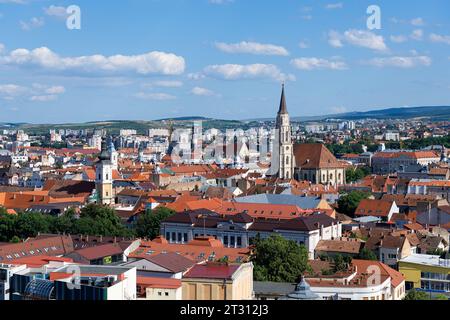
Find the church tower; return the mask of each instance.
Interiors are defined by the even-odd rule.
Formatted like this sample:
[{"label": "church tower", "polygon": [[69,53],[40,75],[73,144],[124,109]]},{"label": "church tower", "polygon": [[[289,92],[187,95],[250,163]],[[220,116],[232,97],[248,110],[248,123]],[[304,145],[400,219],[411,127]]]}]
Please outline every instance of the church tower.
[{"label": "church tower", "polygon": [[108,150],[110,154],[111,158],[110,159],[112,164],[113,170],[118,170],[118,153],[115,148],[112,138],[110,138],[109,148]]},{"label": "church tower", "polygon": [[114,204],[113,189],[113,179],[112,175],[113,169],[113,164],[111,161],[111,155],[108,149],[108,144],[104,138],[102,141],[102,148],[99,160],[96,164],[96,188],[98,199],[98,203],[105,205],[110,205]]},{"label": "church tower", "polygon": [[290,118],[287,110],[284,83],[282,87],[282,92],[280,104],[276,122],[276,130],[274,150],[277,146],[278,152],[277,158],[279,171],[278,172],[278,177],[281,179],[292,179],[294,174],[294,169],[295,161],[293,151],[292,133],[291,129]]}]

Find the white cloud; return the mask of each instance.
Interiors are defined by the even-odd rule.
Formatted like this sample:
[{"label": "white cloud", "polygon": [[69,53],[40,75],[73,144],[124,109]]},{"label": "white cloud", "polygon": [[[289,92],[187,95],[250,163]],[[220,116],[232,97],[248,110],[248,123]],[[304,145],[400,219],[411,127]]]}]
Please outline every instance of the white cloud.
[{"label": "white cloud", "polygon": [[188,79],[197,81],[206,78],[205,74],[201,73],[202,72],[198,72],[196,73],[190,73],[187,75]]},{"label": "white cloud", "polygon": [[65,93],[66,89],[62,86],[51,86],[35,83],[30,87],[13,84],[6,84],[0,85],[0,95],[3,99],[10,100],[14,100],[17,98],[27,98],[31,101],[37,101],[41,102],[52,101],[56,100],[61,94]]},{"label": "white cloud", "polygon": [[0,55],[0,64],[26,67],[28,66],[41,68],[47,71],[71,71],[75,73],[96,73],[105,74],[128,73],[133,72],[142,75],[158,74],[165,75],[178,75],[183,73],[185,69],[185,62],[184,58],[175,54],[155,51],[139,55],[133,55],[127,56],[123,55],[105,56],[99,54],[88,56],[66,57],[62,57],[52,51],[46,47],[41,47],[33,50],[21,49],[17,49],[6,55]]},{"label": "white cloud", "polygon": [[416,26],[424,26],[425,24],[425,22],[423,18],[419,17],[414,19],[413,19],[410,21],[411,25]]},{"label": "white cloud", "polygon": [[45,102],[54,101],[58,99],[58,96],[56,95],[42,95],[38,96],[31,96],[29,100],[31,101],[40,102]]},{"label": "white cloud", "polygon": [[170,80],[161,80],[157,81],[152,81],[154,82],[144,84],[143,87],[152,88],[150,87],[155,87],[174,88],[178,88],[183,86],[184,85],[182,81]]},{"label": "white cloud", "polygon": [[390,40],[393,42],[398,43],[402,43],[407,41],[408,39],[407,37],[402,35],[395,36],[391,35],[393,36],[390,36]]},{"label": "white cloud", "polygon": [[68,16],[66,7],[52,5],[44,9],[44,11],[46,15],[54,17],[61,19],[66,19]]},{"label": "white cloud", "polygon": [[0,85],[0,93],[1,95],[10,96],[12,97],[19,96],[27,92],[29,90],[25,87],[13,84],[2,84],[4,85]]},{"label": "white cloud", "polygon": [[225,64],[223,65],[213,65],[206,67],[203,71],[204,75],[221,79],[226,80],[256,79],[266,78],[267,79],[271,79],[277,81],[295,81],[295,76],[282,73],[278,67],[274,65],[270,64],[252,64],[248,65],[230,64]]},{"label": "white cloud", "polygon": [[0,54],[2,54],[4,52],[5,48],[4,44],[0,43]]},{"label": "white cloud", "polygon": [[216,96],[216,93],[211,90],[205,88],[199,87],[194,87],[191,91],[192,94],[199,96]]},{"label": "white cloud", "polygon": [[373,66],[380,67],[391,67],[408,68],[412,68],[422,66],[430,66],[432,63],[432,59],[427,56],[416,56],[410,57],[394,56],[396,57],[382,58],[375,58],[369,61],[368,60],[368,64]]},{"label": "white cloud", "polygon": [[22,29],[22,30],[27,31],[38,28],[44,26],[45,22],[46,21],[42,18],[40,17],[34,17],[27,21],[28,22],[21,21],[19,22]]},{"label": "white cloud", "polygon": [[429,37],[430,41],[436,43],[442,43],[449,44],[450,46],[450,36],[446,35],[440,35],[432,33]]},{"label": "white cloud", "polygon": [[338,9],[342,9],[344,5],[342,5],[344,4],[340,2],[338,3],[334,3],[328,4],[324,7],[329,10]]},{"label": "white cloud", "polygon": [[164,93],[150,93],[140,92],[135,95],[138,98],[146,100],[157,100],[161,101],[172,100],[176,99],[176,97],[172,95]]},{"label": "white cloud", "polygon": [[339,48],[343,47],[343,44],[341,40],[341,36],[337,31],[331,30],[328,35],[328,41],[329,43],[332,47]]},{"label": "white cloud", "polygon": [[303,70],[316,70],[321,69],[340,70],[344,70],[348,68],[346,63],[342,61],[336,61],[323,59],[314,57],[308,58],[302,57],[304,58],[298,58],[291,61],[291,64],[298,69]]},{"label": "white cloud", "polygon": [[255,42],[249,42],[243,41],[239,43],[230,44],[219,42],[215,44],[216,48],[224,52],[229,53],[242,53],[258,55],[269,55],[284,56],[288,56],[289,53],[284,47],[271,44],[263,44]]},{"label": "white cloud", "polygon": [[424,33],[423,30],[419,29],[417,29],[413,31],[410,36],[413,40],[421,41],[423,38]]},{"label": "white cloud", "polygon": [[63,86],[53,86],[51,87],[46,89],[45,92],[52,95],[65,93],[66,90],[65,89]]},{"label": "white cloud", "polygon": [[356,46],[361,47],[368,48],[377,51],[387,51],[388,49],[387,45],[385,44],[383,36],[379,36],[372,32],[363,30],[350,29],[341,34],[333,30],[329,32],[328,37],[328,41],[331,46],[336,47],[343,47],[345,43]]}]

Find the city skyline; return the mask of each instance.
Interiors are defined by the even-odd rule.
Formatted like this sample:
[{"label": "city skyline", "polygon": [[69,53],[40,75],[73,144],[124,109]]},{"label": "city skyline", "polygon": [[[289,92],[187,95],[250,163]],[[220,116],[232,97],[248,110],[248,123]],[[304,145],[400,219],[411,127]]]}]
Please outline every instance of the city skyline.
[{"label": "city skyline", "polygon": [[[450,58],[448,52],[450,37],[448,19],[449,5],[446,1],[418,2],[411,4],[404,1],[377,1],[381,11],[382,30],[368,30],[366,23],[369,1],[360,1],[356,4],[348,1],[283,1],[259,3],[256,12],[252,1],[129,1],[126,6],[120,2],[102,5],[86,1],[2,0],[0,6],[0,105],[2,112],[1,122],[59,123],[110,120],[150,120],[188,116],[202,116],[219,119],[241,119],[273,117],[282,81],[286,83],[287,97],[291,116],[298,117],[408,106],[448,105],[450,97]],[[81,30],[67,30],[65,7],[75,4],[81,8]]]}]

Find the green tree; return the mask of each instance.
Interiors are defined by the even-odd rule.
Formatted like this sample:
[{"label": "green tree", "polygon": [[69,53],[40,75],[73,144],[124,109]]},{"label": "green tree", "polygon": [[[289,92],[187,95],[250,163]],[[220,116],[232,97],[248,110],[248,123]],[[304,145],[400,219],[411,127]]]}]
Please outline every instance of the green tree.
[{"label": "green tree", "polygon": [[22,239],[25,239],[29,237],[34,237],[38,235],[38,233],[51,233],[51,224],[52,220],[50,216],[47,216],[40,213],[32,212],[28,212],[24,213],[19,213],[15,222],[15,231],[14,235]]},{"label": "green tree", "polygon": [[0,242],[9,242],[15,235],[15,231],[17,216],[7,214],[5,210],[2,207],[0,210]]},{"label": "green tree", "polygon": [[366,248],[363,248],[359,254],[358,257],[358,259],[365,260],[377,261],[378,259],[374,252]]},{"label": "green tree", "polygon": [[405,300],[430,300],[430,298],[428,294],[424,292],[415,290],[410,290],[404,299]]},{"label": "green tree", "polygon": [[300,245],[293,241],[288,240],[277,234],[266,239],[256,241],[255,252],[251,259],[255,266],[254,269],[254,277],[256,281],[288,282],[293,283],[299,280],[300,276],[306,271],[310,271],[310,267],[308,265],[308,252],[304,245]]},{"label": "green tree", "polygon": [[80,218],[74,222],[73,233],[80,234],[111,236],[131,236],[132,232],[123,225],[120,218],[112,208],[106,206],[94,204],[90,204],[81,210]]},{"label": "green tree", "polygon": [[175,214],[175,211],[164,207],[159,207],[153,210],[148,210],[138,218],[136,226],[136,236],[143,238],[153,239],[160,235],[160,229],[162,220],[163,221],[169,217]]},{"label": "green tree", "polygon": [[342,213],[346,214],[353,217],[357,208],[359,204],[363,199],[367,199],[370,195],[370,193],[358,191],[353,191],[349,193],[349,194],[341,196],[338,201],[339,212]]},{"label": "green tree", "polygon": [[10,239],[10,243],[20,243],[21,241],[21,239],[17,236],[13,236],[11,240]]},{"label": "green tree", "polygon": [[370,168],[366,167],[360,167],[356,168],[350,168],[346,170],[346,182],[349,183],[356,182],[366,177],[371,174]]},{"label": "green tree", "polygon": [[350,264],[352,260],[351,257],[347,256],[345,256],[345,257],[339,254],[338,254],[333,257],[334,266],[333,270],[336,274],[336,272],[342,272],[347,270],[349,265]]}]

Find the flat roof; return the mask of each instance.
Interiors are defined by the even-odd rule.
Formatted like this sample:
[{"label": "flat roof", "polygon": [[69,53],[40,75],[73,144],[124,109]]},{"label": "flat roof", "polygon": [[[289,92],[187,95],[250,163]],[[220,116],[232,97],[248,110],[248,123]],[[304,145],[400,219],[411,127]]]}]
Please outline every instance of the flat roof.
[{"label": "flat roof", "polygon": [[417,254],[413,254],[399,261],[401,262],[410,263],[424,265],[440,267],[445,267],[450,269],[450,259],[441,259],[440,256],[436,255]]}]

